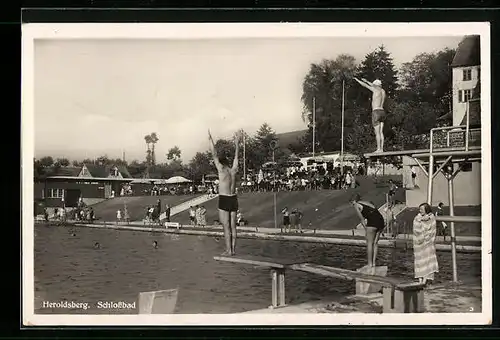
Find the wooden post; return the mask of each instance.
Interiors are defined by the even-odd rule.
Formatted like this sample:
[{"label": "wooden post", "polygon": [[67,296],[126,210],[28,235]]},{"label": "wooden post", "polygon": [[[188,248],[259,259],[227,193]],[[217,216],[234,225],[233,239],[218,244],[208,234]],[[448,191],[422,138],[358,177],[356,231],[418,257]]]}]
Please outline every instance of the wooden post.
[{"label": "wooden post", "polygon": [[[382,286],[377,284],[365,282],[364,280],[360,279],[356,279],[356,295],[365,295],[379,292]],[[386,266],[381,266],[371,267],[365,266],[355,271],[357,272],[370,275],[374,275],[382,277],[387,277],[388,267]]]},{"label": "wooden post", "polygon": [[383,287],[383,313],[420,313],[424,312],[424,293],[422,285],[414,285],[410,287]]},{"label": "wooden post", "polygon": [[279,291],[278,282],[278,274],[276,269],[271,269],[272,289],[272,303],[270,307],[273,308],[278,307],[278,289]]},{"label": "wooden post", "polygon": [[279,301],[279,306],[282,307],[286,305],[285,294],[285,271],[284,269],[280,269],[278,272],[278,285],[279,291],[278,289]]}]

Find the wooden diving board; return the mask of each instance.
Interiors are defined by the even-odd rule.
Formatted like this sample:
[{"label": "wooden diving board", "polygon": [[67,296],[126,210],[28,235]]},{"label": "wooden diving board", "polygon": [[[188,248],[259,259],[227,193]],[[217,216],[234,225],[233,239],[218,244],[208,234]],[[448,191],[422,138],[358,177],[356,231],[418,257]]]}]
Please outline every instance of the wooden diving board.
[{"label": "wooden diving board", "polygon": [[290,266],[290,269],[326,276],[344,279],[347,280],[362,280],[363,282],[379,284],[383,286],[386,286],[390,287],[395,286],[401,283],[401,281],[396,279],[374,275],[365,274],[360,272],[334,267],[331,267],[322,265],[318,265],[310,263],[304,263],[302,264],[297,264]]},{"label": "wooden diving board", "polygon": [[271,270],[272,280],[272,308],[281,307],[286,306],[285,295],[285,270],[292,270],[311,273],[324,276],[338,278],[351,281],[371,283],[383,286],[383,309],[384,313],[396,312],[401,313],[422,312],[423,306],[423,289],[425,285],[420,283],[407,281],[395,278],[367,274],[362,272],[320,265],[304,262],[248,256],[215,256],[214,259],[218,261],[251,265],[261,267],[266,267]]},{"label": "wooden diving board", "polygon": [[367,158],[377,158],[394,156],[411,155],[411,154],[424,153],[429,152],[429,150],[423,149],[419,150],[418,149],[414,150],[400,150],[390,151],[378,152],[366,153],[363,155]]},{"label": "wooden diving board", "polygon": [[455,222],[474,223],[481,223],[481,216],[436,216],[436,221],[449,222]]},{"label": "wooden diving board", "polygon": [[255,266],[260,267],[264,267],[278,269],[284,269],[289,266],[293,264],[297,264],[297,261],[291,261],[287,259],[279,259],[253,256],[249,255],[245,255],[241,256],[239,255],[238,257],[234,256],[215,256],[213,260],[219,261],[235,263],[246,264]]}]

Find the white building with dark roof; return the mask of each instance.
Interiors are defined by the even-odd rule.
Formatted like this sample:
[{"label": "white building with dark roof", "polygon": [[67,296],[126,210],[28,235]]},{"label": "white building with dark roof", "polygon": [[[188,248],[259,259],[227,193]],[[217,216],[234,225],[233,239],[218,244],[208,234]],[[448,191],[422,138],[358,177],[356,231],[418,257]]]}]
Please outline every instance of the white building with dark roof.
[{"label": "white building with dark roof", "polygon": [[454,58],[451,65],[452,69],[453,109],[453,126],[463,125],[466,114],[468,100],[474,97],[478,97],[480,93],[474,93],[479,84],[481,64],[480,59],[480,36],[466,36],[460,43],[458,47]]}]

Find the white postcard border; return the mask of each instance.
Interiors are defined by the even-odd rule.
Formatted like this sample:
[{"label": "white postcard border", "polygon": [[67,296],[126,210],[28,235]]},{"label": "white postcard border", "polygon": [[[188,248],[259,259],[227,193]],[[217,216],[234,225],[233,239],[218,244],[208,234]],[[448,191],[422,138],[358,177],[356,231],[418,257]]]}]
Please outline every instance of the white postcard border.
[{"label": "white postcard border", "polygon": [[[91,23],[23,24],[22,29],[22,171],[23,178],[22,197],[23,218],[22,223],[23,238],[22,243],[22,292],[23,324],[27,326],[34,325],[53,325],[57,326],[74,325],[184,325],[392,325],[478,325],[491,323],[492,316],[491,215],[491,138],[489,129],[491,125],[491,109],[490,25],[486,22],[457,22],[453,23],[286,23],[171,23],[167,24],[123,23],[117,24]],[[482,199],[482,313],[364,314],[207,314],[142,315],[46,315],[34,314],[34,233],[33,208],[34,109],[34,39],[202,39],[316,37],[342,37],[460,36],[473,34],[481,36],[481,89],[482,149],[488,151],[482,153],[481,179]]]}]

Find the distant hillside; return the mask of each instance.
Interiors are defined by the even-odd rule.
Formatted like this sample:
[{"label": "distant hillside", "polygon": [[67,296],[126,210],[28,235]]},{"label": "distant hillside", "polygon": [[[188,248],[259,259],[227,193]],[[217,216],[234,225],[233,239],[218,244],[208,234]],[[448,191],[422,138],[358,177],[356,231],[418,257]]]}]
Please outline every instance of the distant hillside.
[{"label": "distant hillside", "polygon": [[299,146],[301,143],[301,139],[307,134],[308,130],[304,130],[300,130],[294,131],[278,134],[276,135],[279,141],[279,145],[283,148],[287,148],[291,145],[295,146]]}]

